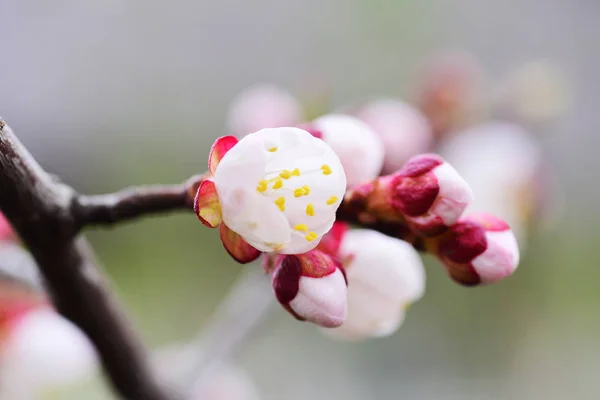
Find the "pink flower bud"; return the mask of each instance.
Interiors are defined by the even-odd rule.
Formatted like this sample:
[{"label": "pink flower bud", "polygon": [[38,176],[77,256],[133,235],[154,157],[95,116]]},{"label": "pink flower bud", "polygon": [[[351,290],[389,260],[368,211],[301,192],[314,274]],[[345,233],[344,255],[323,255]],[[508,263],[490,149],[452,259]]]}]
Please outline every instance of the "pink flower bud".
[{"label": "pink flower bud", "polygon": [[392,206],[403,213],[408,223],[415,230],[425,235],[432,235],[441,233],[449,226],[456,222],[473,198],[472,192],[469,186],[451,165],[435,154],[426,154],[412,158],[398,173],[394,174],[390,184]]},{"label": "pink flower bud", "polygon": [[379,135],[383,142],[385,150],[385,157],[383,171],[386,174],[394,172],[402,167],[410,157],[429,151],[432,144],[433,136],[429,122],[421,112],[408,104],[395,99],[382,99],[368,103],[355,114],[373,129]]},{"label": "pink flower bud", "polygon": [[516,239],[509,226],[502,220],[489,214],[474,214],[464,218],[451,227],[447,235],[441,238],[437,251],[438,255],[444,263],[451,277],[459,283],[466,285],[488,284],[496,282],[512,274],[517,268],[519,261],[519,251]]},{"label": "pink flower bud", "polygon": [[228,128],[230,133],[240,138],[250,133],[266,128],[277,128],[287,126],[294,126],[301,120],[302,112],[300,104],[297,101],[290,93],[274,85],[262,83],[249,87],[238,95],[231,103],[228,115]]},{"label": "pink flower bud", "polygon": [[335,338],[347,340],[358,340],[374,337],[383,337],[391,335],[400,327],[405,317],[405,310],[408,306],[421,298],[425,288],[425,272],[421,258],[415,249],[408,243],[387,236],[375,231],[363,229],[359,229],[346,232],[341,242],[340,258],[344,260],[348,283],[348,310],[347,317],[341,327],[325,331]]},{"label": "pink flower bud", "polygon": [[348,186],[354,185],[372,180],[380,174],[384,159],[384,146],[382,140],[369,126],[357,118],[342,114],[328,114],[313,121],[309,132],[316,136],[321,135],[322,140],[330,146],[340,159],[345,172]]},{"label": "pink flower bud", "polygon": [[1,212],[0,214],[0,241],[14,241],[15,237],[15,234],[9,222],[4,216]]},{"label": "pink flower bud", "polygon": [[346,317],[347,299],[347,284],[343,270],[337,260],[319,250],[313,250],[305,254],[280,256],[279,261],[272,275],[272,283],[275,295],[280,303],[297,319],[309,321],[321,326],[329,328],[340,326]]}]

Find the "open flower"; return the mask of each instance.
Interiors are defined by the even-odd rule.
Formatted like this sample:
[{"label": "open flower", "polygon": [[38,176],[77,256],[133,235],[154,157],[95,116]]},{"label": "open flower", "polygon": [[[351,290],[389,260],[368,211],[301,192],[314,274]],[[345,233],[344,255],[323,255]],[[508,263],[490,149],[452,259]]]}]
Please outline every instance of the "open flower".
[{"label": "open flower", "polygon": [[237,261],[244,263],[256,259],[261,252],[276,252],[284,254],[300,254],[315,248],[324,234],[330,230],[335,220],[335,213],[341,202],[346,188],[346,178],[340,160],[329,146],[302,129],[294,128],[274,128],[261,130],[239,140],[231,136],[219,138],[213,145],[209,159],[209,169],[212,177],[201,183],[195,201],[195,210],[202,223],[212,228],[220,226],[221,238],[226,249]]},{"label": "open flower", "polygon": [[241,92],[231,103],[228,114],[228,128],[230,133],[240,138],[250,133],[266,128],[275,128],[296,125],[301,119],[302,112],[301,107],[297,100],[288,92],[274,85],[265,83],[261,83],[250,87]]},{"label": "open flower", "polygon": [[413,158],[389,180],[392,207],[403,213],[409,225],[419,232],[425,235],[438,234],[457,221],[473,198],[473,194],[469,186],[450,164],[440,157],[434,154],[424,154]]},{"label": "open flower", "polygon": [[519,251],[516,239],[509,226],[501,219],[489,214],[481,213],[462,218],[450,228],[449,232],[441,238],[437,246],[437,254],[443,262],[451,277],[459,283],[470,286],[480,284],[488,284],[496,282],[512,274],[517,268],[519,261]]},{"label": "open flower", "polygon": [[306,127],[309,132],[325,141],[335,152],[339,156],[345,172],[348,185],[350,186],[371,180],[378,176],[381,171],[384,159],[384,148],[383,143],[377,134],[366,124],[358,118],[342,114],[329,114],[316,119]]},{"label": "open flower", "polygon": [[319,250],[313,250],[305,254],[278,256],[275,267],[272,273],[272,282],[275,295],[284,308],[299,320],[305,320],[327,328],[338,327],[343,323],[346,316],[347,304],[347,284],[343,269],[337,259]]},{"label": "open flower", "polygon": [[342,236],[339,256],[343,261],[348,283],[348,308],[346,320],[340,327],[325,331],[332,337],[345,340],[358,340],[374,337],[384,337],[393,334],[404,321],[406,308],[422,297],[425,287],[425,273],[421,258],[411,244],[387,236],[375,231],[363,229],[349,230]]},{"label": "open flower", "polygon": [[399,169],[407,162],[410,157],[429,151],[433,140],[432,130],[427,119],[420,111],[408,104],[399,100],[391,98],[384,98],[367,103],[356,112],[356,116],[369,125],[380,137],[384,145],[385,155],[383,170],[385,174],[392,173]]},{"label": "open flower", "polygon": [[69,321],[57,313],[48,305],[43,297],[12,282],[0,281],[0,398],[13,399],[27,399],[40,398],[43,394],[67,387],[89,377],[97,370],[98,360],[92,345],[84,334]]}]

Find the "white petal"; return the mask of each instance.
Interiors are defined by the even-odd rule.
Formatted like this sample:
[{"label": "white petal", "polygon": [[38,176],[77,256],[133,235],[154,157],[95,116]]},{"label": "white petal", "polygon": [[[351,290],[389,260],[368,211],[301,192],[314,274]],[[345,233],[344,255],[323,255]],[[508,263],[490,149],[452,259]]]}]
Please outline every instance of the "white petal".
[{"label": "white petal", "polygon": [[20,320],[15,328],[11,333],[0,359],[0,387],[4,390],[18,390],[19,386],[29,387],[36,391],[43,391],[73,384],[82,379],[90,377],[96,370],[98,362],[94,349],[85,335],[69,321],[52,310],[43,309],[30,312]]},{"label": "white petal", "polygon": [[396,304],[402,304],[416,301],[422,297],[425,287],[425,270],[419,254],[411,245],[398,239],[392,238],[375,231],[363,229],[347,231],[341,243],[340,253],[342,258],[348,255],[353,257],[351,262],[346,268],[346,272],[349,282],[349,296],[352,291],[352,287],[358,282],[383,296]]},{"label": "white petal", "polygon": [[289,305],[297,314],[310,321],[322,326],[329,327],[339,326],[344,320],[346,316],[347,304],[347,287],[343,274],[339,269],[333,273],[321,278],[316,278],[301,276],[299,284],[299,292]]},{"label": "white petal", "polygon": [[496,281],[512,274],[517,267],[519,262],[519,251],[517,242],[515,237],[511,230],[497,232],[486,232],[488,247],[484,252],[473,260],[472,265],[480,277],[483,283],[492,283]]},{"label": "white petal", "polygon": [[441,218],[445,225],[450,225],[456,222],[468,205],[473,199],[473,193],[468,184],[448,162],[445,162],[434,168],[432,172],[438,180],[439,188],[438,200],[434,204],[429,212]]},{"label": "white petal", "polygon": [[371,180],[378,176],[381,171],[384,159],[384,149],[382,140],[369,126],[357,118],[340,114],[331,114],[319,118],[313,121],[313,125],[322,132],[324,141],[332,148],[341,160],[347,179],[348,185],[353,185]]},{"label": "white petal", "polygon": [[410,244],[370,230],[353,230],[346,233],[342,241],[340,253],[342,257],[352,254],[353,258],[345,270],[348,280],[348,307],[347,316],[342,326],[327,333],[337,338],[348,340],[359,340],[371,337],[380,337],[392,335],[400,326],[404,319],[406,305],[416,301],[423,295],[425,284],[425,271],[419,255]]}]

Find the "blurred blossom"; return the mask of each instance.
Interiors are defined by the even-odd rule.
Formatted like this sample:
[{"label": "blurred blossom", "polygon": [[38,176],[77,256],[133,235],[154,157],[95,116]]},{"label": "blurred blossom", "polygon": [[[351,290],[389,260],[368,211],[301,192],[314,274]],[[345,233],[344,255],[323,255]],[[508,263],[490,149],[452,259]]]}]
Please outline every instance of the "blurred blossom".
[{"label": "blurred blossom", "polygon": [[43,297],[13,282],[0,281],[0,398],[8,400],[27,400],[39,398],[62,390],[92,376],[97,371],[98,359],[92,345],[84,334],[69,321],[61,316],[51,308]]},{"label": "blurred blossom", "polygon": [[42,291],[42,280],[35,261],[29,252],[24,249],[17,241],[17,237],[10,224],[6,218],[0,212],[0,281],[8,280],[23,284]]},{"label": "blurred blossom", "polygon": [[359,119],[348,115],[338,114],[329,114],[316,119],[311,124],[311,133],[323,139],[335,152],[339,157],[343,165],[347,180],[349,186],[372,180],[380,174],[384,160],[384,145],[380,137],[366,124]]},{"label": "blurred blossom", "polygon": [[470,286],[480,284],[491,284],[509,276],[516,270],[519,262],[519,251],[516,239],[509,226],[501,219],[490,214],[479,213],[465,217],[451,227],[448,233],[441,237],[437,245],[437,253],[443,262],[450,276],[459,283]]},{"label": "blurred blossom", "polygon": [[342,236],[339,256],[343,261],[348,281],[348,310],[346,319],[342,326],[334,329],[323,330],[329,335],[335,338],[346,340],[359,340],[374,337],[383,337],[391,335],[400,327],[404,320],[406,308],[421,298],[425,289],[425,271],[420,256],[411,244],[387,236],[375,231],[363,229],[349,230]]},{"label": "blurred blossom", "polygon": [[305,320],[327,328],[337,327],[341,325],[346,317],[347,307],[347,283],[343,268],[337,259],[319,250],[313,250],[305,254],[280,256],[275,261],[275,265],[272,275],[273,290],[278,300],[286,310],[299,320]]},{"label": "blurred blossom", "polygon": [[499,89],[496,107],[513,114],[521,121],[527,123],[540,124],[553,122],[564,115],[568,110],[571,98],[570,89],[565,76],[555,65],[546,61],[535,61],[520,66],[513,71]]},{"label": "blurred blossom", "polygon": [[33,288],[42,289],[42,279],[36,265],[35,261],[31,255],[18,244],[9,242],[0,242],[0,280],[9,280],[25,284]]},{"label": "blurred blossom", "polygon": [[469,54],[458,52],[437,55],[426,68],[417,88],[417,101],[422,111],[429,120],[436,138],[441,138],[452,131],[465,125],[476,116],[482,106],[482,94],[483,70],[478,61]]},{"label": "blurred blossom", "polygon": [[232,102],[229,109],[227,120],[229,133],[240,138],[246,135],[260,130],[264,128],[275,128],[287,126],[294,126],[300,122],[302,118],[302,111],[301,106],[295,98],[288,92],[274,85],[265,83],[261,83],[250,87],[241,92]]},{"label": "blurred blossom", "polygon": [[381,138],[384,146],[385,154],[383,173],[388,174],[400,169],[412,156],[429,151],[432,145],[433,135],[429,122],[421,112],[405,102],[391,98],[382,98],[368,103],[356,111],[355,115],[369,125]]},{"label": "blurred blossom", "polygon": [[439,153],[454,166],[472,188],[475,198],[466,212],[489,212],[502,218],[508,223],[517,237],[522,247],[525,243],[526,227],[536,208],[543,204],[535,204],[541,200],[538,192],[542,156],[540,146],[529,133],[519,126],[508,122],[493,121],[466,130],[441,143]]},{"label": "blurred blossom", "polygon": [[14,231],[13,230],[10,224],[7,219],[6,219],[2,213],[0,213],[0,242],[12,241],[15,237]]},{"label": "blurred blossom", "polygon": [[259,400],[260,397],[254,383],[248,375],[243,369],[228,365],[221,368],[210,381],[206,386],[197,388],[190,400]]},{"label": "blurred blossom", "polygon": [[[225,363],[210,371],[211,378],[199,380],[193,387],[189,400],[257,400],[261,398],[254,382],[244,369],[230,363]],[[201,343],[191,343],[189,344],[173,344],[156,350],[153,355],[153,361],[159,375],[175,388],[180,387],[185,379],[196,366],[199,360],[203,355]]]},{"label": "blurred blossom", "polygon": [[232,136],[222,137],[215,142],[209,157],[209,168],[212,178],[204,181],[199,187],[195,203],[195,210],[202,223],[210,227],[220,226],[221,238],[228,252],[238,261],[244,263],[256,259],[261,252],[276,252],[284,254],[299,254],[309,251],[317,246],[322,236],[330,230],[335,220],[335,213],[341,202],[346,188],[346,180],[343,168],[338,157],[329,146],[306,131],[296,128],[271,128],[247,135],[239,141]]}]

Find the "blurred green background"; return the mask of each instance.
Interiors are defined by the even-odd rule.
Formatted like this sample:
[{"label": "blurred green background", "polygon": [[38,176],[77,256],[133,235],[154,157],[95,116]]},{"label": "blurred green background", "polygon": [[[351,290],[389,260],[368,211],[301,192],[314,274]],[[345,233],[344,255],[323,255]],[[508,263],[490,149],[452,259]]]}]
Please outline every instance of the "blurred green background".
[{"label": "blurred green background", "polygon": [[[493,81],[524,62],[540,58],[553,60],[569,75],[574,95],[571,113],[549,129],[543,140],[545,154],[557,169],[567,195],[566,214],[556,231],[533,237],[516,275],[504,282],[487,288],[462,288],[450,281],[435,260],[428,259],[427,292],[423,300],[412,306],[405,324],[394,337],[357,344],[338,343],[325,337],[313,325],[298,323],[279,308],[237,359],[256,381],[265,399],[565,399],[596,399],[600,394],[600,341],[598,244],[600,215],[596,210],[600,195],[596,186],[598,126],[600,52],[597,47],[599,2],[592,0],[475,0],[453,1],[334,0],[276,1],[151,1],[3,0],[0,4],[0,113],[45,167],[85,193],[102,193],[133,184],[178,182],[205,169],[209,145],[224,132],[227,103],[242,89],[261,80],[285,86],[306,102],[327,93],[336,107],[372,95],[399,95],[409,100],[417,72],[431,54],[444,49],[465,49],[480,59]],[[202,327],[241,269],[225,255],[216,232],[207,230],[190,214],[154,218],[88,234],[136,326],[148,345],[159,346],[192,337]]]}]

